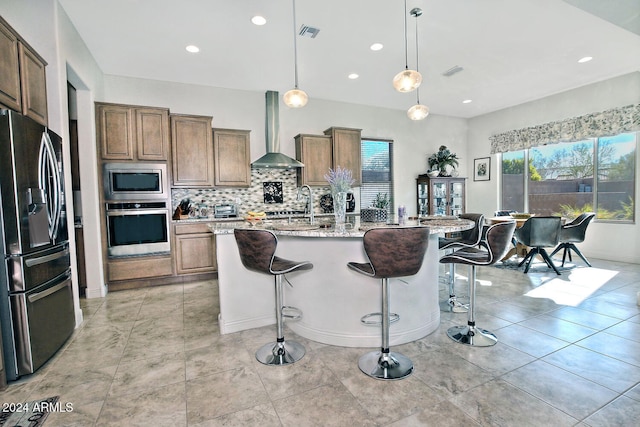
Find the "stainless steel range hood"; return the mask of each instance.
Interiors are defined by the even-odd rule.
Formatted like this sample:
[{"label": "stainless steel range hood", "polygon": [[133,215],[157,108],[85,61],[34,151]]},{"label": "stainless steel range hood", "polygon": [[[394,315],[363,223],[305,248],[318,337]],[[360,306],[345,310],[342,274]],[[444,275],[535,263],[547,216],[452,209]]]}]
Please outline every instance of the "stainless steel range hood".
[{"label": "stainless steel range hood", "polygon": [[252,168],[293,168],[304,167],[304,164],[294,159],[279,152],[280,147],[279,128],[279,95],[277,91],[267,91],[265,95],[266,103],[266,119],[265,126],[266,154],[251,164]]}]

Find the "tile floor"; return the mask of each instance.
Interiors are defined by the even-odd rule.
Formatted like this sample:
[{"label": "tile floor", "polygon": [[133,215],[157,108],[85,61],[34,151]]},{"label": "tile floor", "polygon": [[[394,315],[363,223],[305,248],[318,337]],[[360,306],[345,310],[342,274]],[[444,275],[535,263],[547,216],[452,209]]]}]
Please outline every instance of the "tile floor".
[{"label": "tile floor", "polygon": [[[466,314],[442,313],[440,329],[421,340],[394,348],[413,358],[416,373],[403,381],[385,382],[368,378],[357,369],[357,359],[366,349],[333,347],[301,339],[308,351],[301,361],[289,367],[265,367],[254,360],[253,351],[275,335],[273,326],[222,336],[217,333],[217,282],[201,282],[111,293],[104,299],[81,300],[86,320],[65,346],[41,371],[12,384],[0,395],[2,402],[18,402],[59,395],[61,402],[73,404],[73,412],[52,413],[45,425],[54,426],[449,426],[471,425],[516,426],[637,426],[640,415],[640,310],[635,299],[640,287],[640,265],[592,260],[593,269],[579,265],[559,276],[534,266],[528,275],[509,269],[483,268],[479,270],[477,323],[498,334],[499,344],[488,348],[472,348],[452,342],[445,334],[448,326],[466,323]],[[466,287],[466,268],[459,268],[457,286],[461,295]],[[441,283],[442,298],[446,287]]]}]

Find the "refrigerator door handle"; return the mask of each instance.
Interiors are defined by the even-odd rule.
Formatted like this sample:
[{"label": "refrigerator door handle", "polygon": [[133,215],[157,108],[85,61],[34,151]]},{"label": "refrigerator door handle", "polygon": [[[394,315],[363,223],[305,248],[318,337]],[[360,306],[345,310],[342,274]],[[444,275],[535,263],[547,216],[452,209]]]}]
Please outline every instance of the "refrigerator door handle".
[{"label": "refrigerator door handle", "polygon": [[69,255],[69,248],[67,247],[62,251],[43,256],[35,258],[30,258],[25,261],[25,266],[30,267],[37,265],[46,263]]},{"label": "refrigerator door handle", "polygon": [[39,158],[39,182],[40,188],[44,190],[48,195],[49,200],[52,202],[48,207],[49,225],[49,235],[52,240],[57,237],[57,231],[61,213],[61,204],[60,195],[61,189],[57,166],[56,158],[52,143],[46,129],[42,134]]},{"label": "refrigerator door handle", "polygon": [[68,286],[68,281],[66,280],[56,285],[41,292],[29,295],[28,298],[29,302],[32,303],[39,300],[44,298]]}]

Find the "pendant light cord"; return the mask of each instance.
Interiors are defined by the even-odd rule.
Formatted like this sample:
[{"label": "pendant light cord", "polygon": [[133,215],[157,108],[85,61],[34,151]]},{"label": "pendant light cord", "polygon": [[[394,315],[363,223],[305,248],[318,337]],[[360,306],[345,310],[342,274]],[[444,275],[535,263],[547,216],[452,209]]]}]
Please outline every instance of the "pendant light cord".
[{"label": "pendant light cord", "polygon": [[292,0],[293,8],[292,6],[293,14],[293,27],[294,61],[294,85],[295,89],[298,89],[298,82],[297,49],[296,25],[296,11],[295,0]]},{"label": "pendant light cord", "polygon": [[[418,37],[418,27],[417,23],[418,17],[421,15],[415,14],[415,30],[416,50],[416,71],[419,72],[419,56]],[[417,98],[417,104],[421,103],[420,102],[419,99],[419,86],[416,90]]]},{"label": "pendant light cord", "polygon": [[408,70],[408,47],[407,26],[407,0],[404,0],[404,23],[405,51],[405,69]]}]

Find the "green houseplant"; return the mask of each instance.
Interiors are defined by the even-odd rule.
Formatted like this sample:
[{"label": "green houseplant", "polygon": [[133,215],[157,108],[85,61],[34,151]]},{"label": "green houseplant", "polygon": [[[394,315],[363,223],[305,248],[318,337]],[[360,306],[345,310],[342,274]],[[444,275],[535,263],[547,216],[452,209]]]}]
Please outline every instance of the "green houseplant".
[{"label": "green houseplant", "polygon": [[439,170],[439,176],[450,176],[450,175],[446,167],[450,167],[454,171],[459,164],[459,159],[456,154],[451,152],[446,146],[443,145],[439,147],[438,152],[433,154],[428,158],[428,162],[430,170],[434,171],[435,170]]}]

